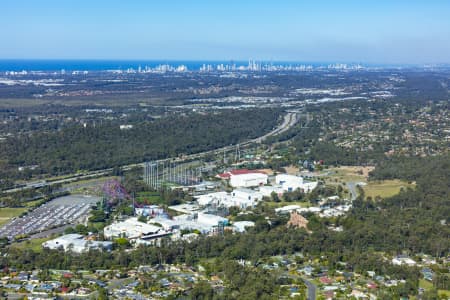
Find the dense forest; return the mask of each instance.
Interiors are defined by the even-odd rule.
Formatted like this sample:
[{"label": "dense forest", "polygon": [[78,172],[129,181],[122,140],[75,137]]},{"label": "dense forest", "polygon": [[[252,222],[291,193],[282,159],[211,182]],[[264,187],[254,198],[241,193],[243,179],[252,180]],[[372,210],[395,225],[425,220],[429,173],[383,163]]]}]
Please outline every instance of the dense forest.
[{"label": "dense forest", "polygon": [[56,132],[42,132],[24,136],[11,137],[0,143],[0,178],[16,178],[30,176],[32,171],[16,172],[19,166],[39,165],[35,172],[55,175],[84,170],[93,170],[113,167],[133,163],[176,156],[204,151],[236,143],[260,136],[269,131],[276,126],[279,119],[280,111],[275,109],[252,109],[250,110],[224,110],[218,113],[199,114],[193,113],[187,115],[171,116],[156,120],[143,121],[134,125],[132,129],[120,130],[117,122],[105,123],[95,126],[89,125],[85,127],[80,125],[68,127]]},{"label": "dense forest", "polygon": [[383,251],[399,252],[403,250],[413,253],[428,253],[438,257],[446,255],[450,245],[450,231],[448,225],[450,214],[450,184],[448,176],[450,172],[450,154],[440,156],[423,158],[401,158],[387,159],[381,162],[371,175],[371,179],[380,179],[397,178],[416,182],[415,188],[403,190],[398,194],[385,200],[368,198],[363,202],[362,197],[354,203],[354,208],[351,215],[342,222],[346,228],[351,229],[356,236],[350,240],[354,240],[355,246],[363,248],[367,245]]}]

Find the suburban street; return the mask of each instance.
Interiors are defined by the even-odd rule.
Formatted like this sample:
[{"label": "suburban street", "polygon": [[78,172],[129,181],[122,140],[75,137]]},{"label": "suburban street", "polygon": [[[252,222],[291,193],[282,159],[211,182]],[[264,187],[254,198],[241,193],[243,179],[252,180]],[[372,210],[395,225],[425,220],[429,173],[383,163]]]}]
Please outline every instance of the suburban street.
[{"label": "suburban street", "polygon": [[316,298],[316,293],[317,287],[310,281],[304,278],[302,278],[307,287],[308,293],[307,299],[310,300],[315,300]]}]

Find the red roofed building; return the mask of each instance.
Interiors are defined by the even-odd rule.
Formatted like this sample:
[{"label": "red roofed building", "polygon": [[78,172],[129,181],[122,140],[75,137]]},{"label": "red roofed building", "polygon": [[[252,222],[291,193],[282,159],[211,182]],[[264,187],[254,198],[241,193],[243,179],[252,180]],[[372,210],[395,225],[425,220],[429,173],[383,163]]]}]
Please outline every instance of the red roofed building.
[{"label": "red roofed building", "polygon": [[377,284],[373,283],[368,283],[367,286],[368,288],[373,289],[377,289],[378,288]]},{"label": "red roofed building", "polygon": [[325,276],[324,277],[320,277],[319,281],[324,284],[329,284],[333,283],[333,280]]},{"label": "red roofed building", "polygon": [[219,178],[229,180],[230,185],[235,188],[240,187],[254,187],[261,186],[267,184],[268,180],[268,175],[264,172],[260,170],[237,169],[220,174],[217,175]]},{"label": "red roofed building", "polygon": [[216,175],[217,178],[229,180],[232,176],[248,174],[266,174],[264,171],[258,170],[240,169],[237,169],[229,171]]}]

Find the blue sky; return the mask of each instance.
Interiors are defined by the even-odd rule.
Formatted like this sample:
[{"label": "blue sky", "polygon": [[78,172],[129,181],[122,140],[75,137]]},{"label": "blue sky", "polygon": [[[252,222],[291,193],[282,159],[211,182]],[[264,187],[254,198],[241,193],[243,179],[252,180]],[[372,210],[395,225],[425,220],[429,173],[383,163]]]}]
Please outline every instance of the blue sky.
[{"label": "blue sky", "polygon": [[1,0],[0,5],[0,58],[139,59],[240,60],[255,59],[281,61],[345,61],[375,63],[450,63],[450,0],[436,0],[328,0],[293,1],[237,0],[167,0],[161,1],[139,0]]}]

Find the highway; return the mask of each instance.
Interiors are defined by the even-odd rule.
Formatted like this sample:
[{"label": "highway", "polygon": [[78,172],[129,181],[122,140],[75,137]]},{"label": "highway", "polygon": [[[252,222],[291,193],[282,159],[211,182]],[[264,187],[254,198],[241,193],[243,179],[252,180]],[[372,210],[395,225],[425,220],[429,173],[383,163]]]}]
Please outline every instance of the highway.
[{"label": "highway", "polygon": [[[113,168],[103,169],[104,170],[89,171],[82,174],[73,174],[61,179],[53,181],[46,181],[45,179],[38,181],[28,182],[24,186],[0,191],[4,193],[13,193],[33,188],[49,186],[56,184],[64,184],[76,181],[109,175]],[[251,144],[260,143],[269,137],[280,134],[288,130],[298,122],[299,118],[299,111],[290,111],[284,115],[282,123],[270,132],[260,137],[256,138],[240,143],[239,147],[243,148]],[[203,152],[186,155],[181,158],[169,158],[158,160],[158,162],[171,161],[178,162],[195,159],[198,159],[211,154],[220,153],[233,150],[235,149],[236,145],[231,145]],[[127,171],[135,167],[142,167],[146,163],[139,163],[122,166],[121,169]]]}]

